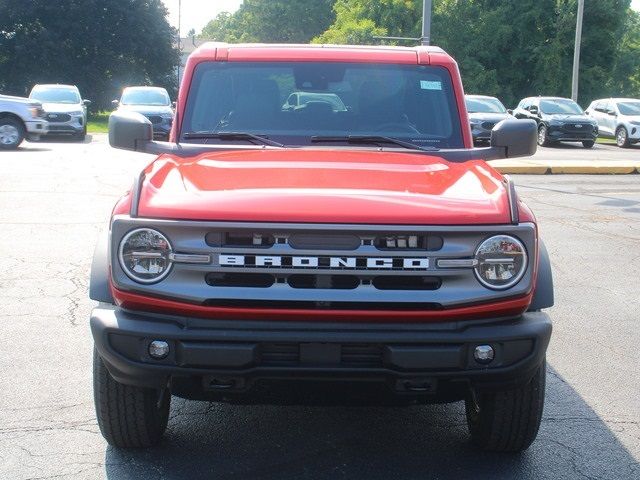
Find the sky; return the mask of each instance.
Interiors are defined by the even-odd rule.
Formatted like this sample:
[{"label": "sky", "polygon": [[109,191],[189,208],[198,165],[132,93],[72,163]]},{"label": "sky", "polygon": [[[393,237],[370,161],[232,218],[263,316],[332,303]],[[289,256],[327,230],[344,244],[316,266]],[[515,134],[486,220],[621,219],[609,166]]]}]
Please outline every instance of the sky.
[{"label": "sky", "polygon": [[[183,38],[190,29],[195,29],[196,33],[200,33],[203,27],[219,13],[223,11],[235,12],[239,7],[243,0],[182,0],[181,31]],[[179,0],[162,0],[169,11],[169,21],[174,27],[178,28],[178,8]],[[632,0],[632,7],[637,10],[640,10],[640,0]]]},{"label": "sky", "polygon": [[[195,29],[196,33],[200,33],[202,29],[208,22],[216,17],[218,13],[225,11],[233,12],[239,8],[243,0],[181,0],[181,36],[185,36],[190,29]],[[179,0],[162,0],[169,11],[169,20],[172,26],[178,29],[178,10]]]}]

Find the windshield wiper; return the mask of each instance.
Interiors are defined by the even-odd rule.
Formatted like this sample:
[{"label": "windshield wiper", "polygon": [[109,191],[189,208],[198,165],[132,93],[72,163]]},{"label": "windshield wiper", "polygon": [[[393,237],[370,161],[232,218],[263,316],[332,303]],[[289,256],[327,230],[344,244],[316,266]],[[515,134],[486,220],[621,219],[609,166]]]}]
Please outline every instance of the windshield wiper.
[{"label": "windshield wiper", "polygon": [[347,136],[312,136],[310,141],[314,143],[327,142],[343,142],[355,144],[377,144],[384,143],[397,145],[408,149],[426,151],[437,151],[438,149],[434,147],[422,147],[410,142],[405,141],[391,137],[374,135],[351,135]]},{"label": "windshield wiper", "polygon": [[284,144],[268,139],[268,137],[244,132],[190,132],[183,135],[184,139],[209,139],[232,140],[245,140],[258,142],[267,145],[277,147],[285,147]]}]

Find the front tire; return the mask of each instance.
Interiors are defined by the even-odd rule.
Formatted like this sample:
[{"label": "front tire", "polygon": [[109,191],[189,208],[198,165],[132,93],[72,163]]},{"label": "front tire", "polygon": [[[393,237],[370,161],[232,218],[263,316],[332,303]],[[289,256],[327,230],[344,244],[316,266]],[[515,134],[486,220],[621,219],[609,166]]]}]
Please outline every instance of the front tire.
[{"label": "front tire", "polygon": [[23,141],[25,137],[25,129],[21,122],[13,118],[2,118],[0,121],[0,150],[10,150],[17,149],[18,147]]},{"label": "front tire", "polygon": [[595,143],[594,141],[583,141],[582,143],[583,147],[589,149],[593,147]]},{"label": "front tire", "polygon": [[137,448],[153,446],[160,441],[167,426],[171,396],[167,389],[159,390],[130,386],[117,382],[109,373],[102,359],[94,348],[93,367],[93,378],[94,400],[97,418],[102,435],[110,445],[123,448]]},{"label": "front tire", "polygon": [[527,384],[512,390],[493,392],[474,392],[466,401],[466,409],[467,421],[473,443],[483,450],[501,452],[517,452],[527,449],[535,439],[541,422],[544,402],[546,371],[546,364],[544,361],[532,378]]},{"label": "front tire", "polygon": [[627,148],[630,146],[630,142],[627,130],[624,126],[620,126],[616,131],[616,143],[618,147],[623,148]]},{"label": "front tire", "polygon": [[550,145],[551,142],[549,141],[547,133],[547,128],[545,125],[541,125],[538,130],[538,145],[546,147]]}]

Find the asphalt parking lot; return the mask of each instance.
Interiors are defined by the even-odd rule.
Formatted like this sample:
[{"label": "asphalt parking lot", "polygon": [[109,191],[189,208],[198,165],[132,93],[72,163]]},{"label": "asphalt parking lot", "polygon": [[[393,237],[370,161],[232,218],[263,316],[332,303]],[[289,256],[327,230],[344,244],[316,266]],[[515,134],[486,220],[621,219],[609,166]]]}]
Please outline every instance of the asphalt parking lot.
[{"label": "asphalt parking lot", "polygon": [[[640,478],[640,348],[640,280],[640,176],[514,176],[519,192],[537,214],[541,232],[551,254],[556,284],[556,305],[550,312],[554,320],[554,333],[548,355],[547,401],[539,438],[527,452],[517,456],[480,453],[469,446],[462,404],[397,408],[235,406],[201,402],[174,401],[166,439],[156,450],[122,452],[107,446],[99,432],[94,415],[91,385],[91,337],[87,320],[93,304],[87,297],[87,281],[94,245],[116,199],[130,186],[135,173],[152,157],[109,149],[104,135],[79,144],[62,141],[25,144],[18,152],[0,152],[0,372],[0,479],[90,478],[127,479],[273,479],[326,478],[371,479],[635,479]],[[590,152],[576,146],[542,149],[537,155],[626,155],[639,156],[640,148],[621,151],[615,146],[597,145]]]}]

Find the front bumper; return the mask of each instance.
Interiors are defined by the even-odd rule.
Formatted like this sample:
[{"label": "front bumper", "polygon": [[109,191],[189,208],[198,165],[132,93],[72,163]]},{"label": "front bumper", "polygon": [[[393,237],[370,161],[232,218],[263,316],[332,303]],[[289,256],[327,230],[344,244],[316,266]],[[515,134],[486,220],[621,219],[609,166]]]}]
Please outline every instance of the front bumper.
[{"label": "front bumper", "polygon": [[[86,121],[84,116],[75,115],[77,116],[71,116],[67,121],[53,121],[49,120],[49,135],[78,135],[84,132],[86,127]],[[69,116],[65,114],[57,114],[60,116]]]},{"label": "front bumper", "polygon": [[[110,305],[102,304],[93,310],[90,322],[96,347],[113,377],[121,383],[156,388],[167,386],[186,397],[226,399],[230,396],[242,397],[248,395],[256,384],[263,380],[338,380],[386,384],[393,395],[440,397],[444,402],[461,399],[470,386],[481,389],[504,389],[526,382],[544,360],[552,329],[550,318],[543,312],[528,312],[518,318],[426,324],[335,323],[231,321],[209,320],[129,312]],[[164,340],[170,344],[170,353],[164,360],[153,360],[148,353],[148,344],[154,340]],[[495,359],[488,365],[477,363],[473,357],[474,347],[487,343],[495,349]]]},{"label": "front bumper", "polygon": [[26,130],[27,134],[27,139],[32,140],[38,140],[40,136],[48,133],[49,129],[49,125],[47,121],[43,120],[37,120],[35,121],[25,121]]}]

